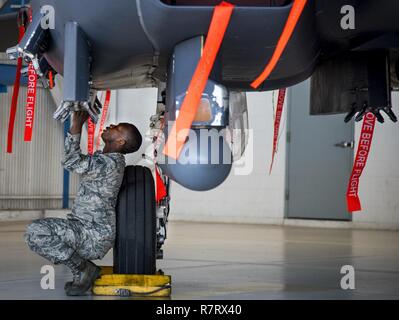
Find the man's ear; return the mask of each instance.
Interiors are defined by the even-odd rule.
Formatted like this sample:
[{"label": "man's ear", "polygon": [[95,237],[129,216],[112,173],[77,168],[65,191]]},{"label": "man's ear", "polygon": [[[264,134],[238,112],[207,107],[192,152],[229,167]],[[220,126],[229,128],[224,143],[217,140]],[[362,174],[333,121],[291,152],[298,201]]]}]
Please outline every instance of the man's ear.
[{"label": "man's ear", "polygon": [[126,140],[122,139],[124,138],[118,138],[120,139],[116,139],[118,140],[116,141],[119,146],[124,146],[126,144]]}]

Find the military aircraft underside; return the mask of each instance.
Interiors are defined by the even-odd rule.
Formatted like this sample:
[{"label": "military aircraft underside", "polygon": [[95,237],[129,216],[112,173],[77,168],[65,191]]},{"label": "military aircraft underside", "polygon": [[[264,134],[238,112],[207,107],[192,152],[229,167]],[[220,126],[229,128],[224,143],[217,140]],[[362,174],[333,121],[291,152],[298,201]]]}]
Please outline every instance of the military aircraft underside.
[{"label": "military aircraft underside", "polygon": [[[231,94],[255,90],[261,91],[287,87],[298,83],[313,75],[310,114],[348,113],[348,122],[354,115],[359,121],[367,110],[372,110],[380,122],[385,121],[380,112],[384,111],[392,121],[396,121],[396,117],[391,109],[390,92],[397,86],[399,65],[396,47],[399,24],[394,13],[399,7],[397,0],[385,1],[383,5],[376,1],[343,1],[312,0],[305,2],[292,34],[278,62],[268,78],[255,88],[251,85],[274,54],[285,24],[294,5],[292,1],[236,1],[230,1],[235,7],[203,95],[207,95],[212,113],[210,119],[192,122],[192,128],[222,128],[228,125],[228,112],[231,107]],[[167,120],[174,122],[201,55],[214,8],[221,1],[197,1],[123,0],[113,3],[106,1],[80,1],[32,0],[33,18],[24,36],[16,47],[9,48],[7,52],[10,58],[21,56],[28,62],[32,62],[39,76],[45,78],[52,71],[64,77],[63,101],[53,117],[65,121],[71,110],[83,108],[90,112],[92,118],[96,123],[99,110],[91,100],[93,91],[120,88],[156,86],[165,91],[163,96]],[[217,170],[200,166],[179,168],[179,164],[163,166],[164,171],[175,180],[192,189],[203,190],[213,188],[222,182],[229,173],[229,167],[220,163]],[[42,28],[42,22],[50,6],[54,13],[54,27]],[[355,15],[352,22],[345,24],[345,13],[342,8],[352,8]],[[200,185],[192,177],[198,175],[205,176],[209,177]]]},{"label": "military aircraft underside", "polygon": [[[390,92],[397,87],[399,64],[397,50],[399,23],[395,13],[399,11],[399,2],[394,0],[381,1],[313,0],[305,1],[292,34],[270,76],[255,88],[250,84],[257,78],[273,55],[295,2],[287,0],[231,0],[235,7],[203,95],[208,97],[213,116],[206,121],[192,122],[192,128],[222,128],[228,125],[228,111],[231,106],[231,94],[255,90],[262,91],[288,87],[305,80],[313,74],[310,114],[348,113],[348,122],[354,115],[358,121],[370,109],[381,123],[385,120],[379,111],[384,111],[391,120],[397,120],[391,108]],[[71,110],[85,108],[96,122],[99,111],[90,100],[92,91],[121,88],[158,87],[162,89],[167,121],[174,121],[198,63],[215,7],[221,1],[167,0],[121,0],[114,2],[103,0],[78,1],[32,0],[33,19],[18,45],[7,50],[9,57],[13,59],[21,56],[28,62],[32,61],[38,74],[44,79],[50,70],[64,77],[63,101],[53,117],[65,121]],[[176,165],[164,165],[163,169],[170,177],[189,188],[203,190],[215,187],[223,181],[229,172],[229,167],[220,163],[217,170],[200,166],[180,168]],[[48,7],[54,9],[54,28],[43,29],[41,23]],[[191,178],[194,173],[209,178],[196,185]],[[215,122],[216,114],[220,120]]]},{"label": "military aircraft underside", "polygon": [[[98,91],[106,91],[105,106],[110,104],[111,90],[135,88],[158,88],[158,97],[155,114],[150,119],[151,154],[140,154],[140,159],[152,162],[149,166],[127,166],[116,206],[117,225],[113,273],[118,274],[156,274],[156,259],[162,259],[170,208],[170,192],[172,180],[192,191],[209,191],[221,185],[232,172],[233,163],[243,156],[248,143],[248,118],[247,93],[279,90],[277,110],[273,110],[274,123],[273,158],[276,152],[286,88],[310,81],[310,99],[299,100],[297,104],[309,106],[309,115],[344,115],[339,123],[364,120],[352,172],[347,191],[347,212],[361,211],[358,193],[359,179],[367,161],[376,122],[397,121],[397,111],[392,108],[392,92],[399,91],[399,0],[177,0],[0,0],[0,57],[11,65],[2,62],[3,70],[11,66],[16,68],[15,87],[19,87],[20,77],[34,73],[44,91],[58,97],[51,119],[65,123],[64,130],[66,135],[71,114],[75,111],[88,111],[92,123],[105,123],[104,108],[97,97]],[[8,142],[12,140],[18,93],[12,95]],[[355,143],[352,138],[329,143],[328,148],[354,149]],[[339,261],[343,256],[352,257],[352,252],[341,254],[346,239],[339,238],[336,242]],[[397,187],[389,180],[383,180],[374,190]],[[290,192],[285,186],[281,200],[287,209]],[[250,208],[249,221],[257,221],[257,209]],[[10,81],[0,81],[0,92],[6,93]],[[285,239],[282,256],[287,255],[286,246],[297,241]],[[201,145],[204,131],[211,144]],[[335,158],[330,156],[331,162],[321,169],[328,172]],[[303,166],[294,173],[307,171],[311,166],[304,160],[308,167]],[[240,180],[230,189],[241,192]],[[288,218],[308,220],[313,216],[294,216]],[[353,164],[353,155],[347,152],[345,160]],[[235,241],[238,247],[253,235],[246,235],[244,240]],[[300,189],[306,189],[294,174]],[[69,179],[62,188],[69,191]],[[135,100],[131,108],[142,106]],[[287,146],[292,134],[287,130]],[[252,193],[256,188],[249,177]],[[69,193],[63,199],[68,207]],[[298,152],[296,160],[302,160],[302,153]],[[329,189],[325,193],[342,195]],[[159,290],[171,290],[169,284]],[[118,295],[131,294],[122,290]],[[333,218],[329,220],[353,221]],[[308,250],[306,238],[303,246]],[[130,101],[123,106],[130,108]],[[226,198],[235,196],[233,191]],[[281,216],[288,217],[287,210]],[[325,246],[324,238],[319,244]]]}]

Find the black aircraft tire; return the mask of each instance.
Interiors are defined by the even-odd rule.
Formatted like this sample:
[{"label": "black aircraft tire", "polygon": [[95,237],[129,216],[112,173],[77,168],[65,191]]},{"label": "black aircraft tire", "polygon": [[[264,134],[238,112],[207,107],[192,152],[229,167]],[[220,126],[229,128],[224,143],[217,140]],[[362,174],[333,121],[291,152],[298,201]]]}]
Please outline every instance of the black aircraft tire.
[{"label": "black aircraft tire", "polygon": [[156,274],[156,216],[155,193],[155,183],[151,172],[149,168],[140,166],[126,166],[123,181],[119,194],[116,209],[116,236],[114,250],[114,273],[121,274]]}]

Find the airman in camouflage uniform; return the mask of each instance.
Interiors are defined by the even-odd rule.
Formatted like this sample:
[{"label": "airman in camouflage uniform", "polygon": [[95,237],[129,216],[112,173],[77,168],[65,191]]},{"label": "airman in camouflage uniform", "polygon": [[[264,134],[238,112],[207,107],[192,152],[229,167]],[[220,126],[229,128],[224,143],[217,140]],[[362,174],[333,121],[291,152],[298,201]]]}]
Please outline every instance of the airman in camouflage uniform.
[{"label": "airman in camouflage uniform", "polygon": [[74,276],[73,282],[68,282],[65,287],[67,294],[72,295],[80,295],[87,291],[99,274],[100,268],[94,265],[90,260],[103,258],[113,245],[115,238],[115,207],[120,186],[122,182],[125,165],[124,154],[137,151],[141,144],[141,135],[133,125],[123,124],[107,127],[102,136],[106,144],[103,152],[97,151],[92,156],[82,154],[80,147],[80,130],[87,115],[76,113],[73,125],[65,140],[65,151],[62,163],[64,168],[80,175],[80,185],[70,214],[66,215],[68,219],[52,218],[39,219],[28,225],[25,237],[26,242],[32,250],[55,264],[65,264],[70,268]]}]

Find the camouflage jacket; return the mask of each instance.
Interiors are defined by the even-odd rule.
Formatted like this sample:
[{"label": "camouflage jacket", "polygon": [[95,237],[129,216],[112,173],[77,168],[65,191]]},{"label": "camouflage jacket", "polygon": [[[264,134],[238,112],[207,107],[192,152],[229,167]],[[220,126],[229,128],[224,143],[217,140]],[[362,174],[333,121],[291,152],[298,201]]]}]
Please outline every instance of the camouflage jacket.
[{"label": "camouflage jacket", "polygon": [[118,193],[122,182],[125,166],[125,156],[121,153],[107,153],[105,154],[100,151],[95,152],[92,156],[82,154],[80,147],[80,134],[74,135],[68,133],[65,142],[65,150],[62,164],[66,170],[80,174],[80,181],[79,188],[72,209],[72,213],[68,215],[68,219],[79,220],[83,225],[92,230],[111,238],[115,237],[115,209]]}]

